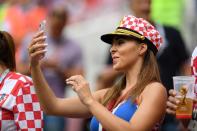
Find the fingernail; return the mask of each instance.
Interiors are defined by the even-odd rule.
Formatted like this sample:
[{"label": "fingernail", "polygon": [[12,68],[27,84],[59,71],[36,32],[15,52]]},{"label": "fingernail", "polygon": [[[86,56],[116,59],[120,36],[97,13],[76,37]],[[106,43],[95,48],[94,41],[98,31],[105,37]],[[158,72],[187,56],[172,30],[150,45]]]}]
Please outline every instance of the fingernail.
[{"label": "fingernail", "polygon": [[43,33],[44,31],[45,30],[40,30],[39,34],[40,33]]},{"label": "fingernail", "polygon": [[43,36],[43,39],[46,39],[47,37],[48,36]]}]

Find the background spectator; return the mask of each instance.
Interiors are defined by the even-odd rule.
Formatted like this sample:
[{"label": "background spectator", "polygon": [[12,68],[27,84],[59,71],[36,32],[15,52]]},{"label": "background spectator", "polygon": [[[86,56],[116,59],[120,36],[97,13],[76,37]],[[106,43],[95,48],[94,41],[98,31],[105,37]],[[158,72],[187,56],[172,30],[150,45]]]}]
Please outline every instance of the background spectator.
[{"label": "background spectator", "polygon": [[12,36],[8,33],[4,31],[0,31],[0,110],[1,116],[0,127],[1,131],[22,130],[43,130],[43,113],[35,91],[33,83],[31,78],[29,77],[16,72],[15,51],[15,45]]}]

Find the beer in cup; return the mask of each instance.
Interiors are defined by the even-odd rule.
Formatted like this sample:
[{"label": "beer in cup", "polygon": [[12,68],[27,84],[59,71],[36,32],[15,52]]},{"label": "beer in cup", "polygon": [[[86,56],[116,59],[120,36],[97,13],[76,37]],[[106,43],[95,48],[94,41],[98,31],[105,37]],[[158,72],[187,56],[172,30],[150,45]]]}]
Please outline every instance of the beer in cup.
[{"label": "beer in cup", "polygon": [[192,117],[193,103],[193,98],[195,97],[194,93],[195,77],[191,76],[174,76],[173,79],[174,88],[177,93],[176,98],[178,98],[180,102],[176,111],[176,117],[180,119],[187,119]]}]

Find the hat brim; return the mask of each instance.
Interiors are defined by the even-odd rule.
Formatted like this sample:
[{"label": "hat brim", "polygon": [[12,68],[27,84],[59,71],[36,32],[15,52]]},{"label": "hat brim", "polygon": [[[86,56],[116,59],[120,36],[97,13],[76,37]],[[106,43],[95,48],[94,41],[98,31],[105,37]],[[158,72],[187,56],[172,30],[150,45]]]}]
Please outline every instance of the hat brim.
[{"label": "hat brim", "polygon": [[140,40],[144,40],[145,38],[144,36],[135,31],[126,29],[127,28],[119,27],[116,29],[117,30],[113,32],[108,34],[105,34],[101,36],[101,40],[107,43],[112,44],[112,42],[114,38],[115,37],[120,36],[118,37],[122,36],[125,36],[131,38]]},{"label": "hat brim", "polygon": [[134,36],[129,35],[122,33],[108,33],[110,34],[105,34],[101,36],[101,40],[106,43],[111,44],[112,44],[112,42],[114,38],[115,37],[128,36],[126,37],[134,38]]},{"label": "hat brim", "polygon": [[[112,44],[114,37],[118,37],[125,36],[133,39],[137,39],[140,40],[140,39],[132,35],[119,32],[112,32],[114,33],[105,34],[101,36],[101,40],[106,43],[111,44]],[[157,49],[152,43],[151,41],[146,38],[143,40],[141,41],[145,43],[149,46],[147,47],[150,48],[156,56],[158,50]]]}]

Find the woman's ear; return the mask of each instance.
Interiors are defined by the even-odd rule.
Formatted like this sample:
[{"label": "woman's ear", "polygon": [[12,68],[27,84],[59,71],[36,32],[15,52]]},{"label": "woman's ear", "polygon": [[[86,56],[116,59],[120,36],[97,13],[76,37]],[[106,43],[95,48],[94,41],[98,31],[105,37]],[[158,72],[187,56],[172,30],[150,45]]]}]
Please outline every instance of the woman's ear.
[{"label": "woman's ear", "polygon": [[141,43],[139,47],[139,55],[144,55],[146,53],[147,49],[148,49],[147,44],[143,43]]}]

